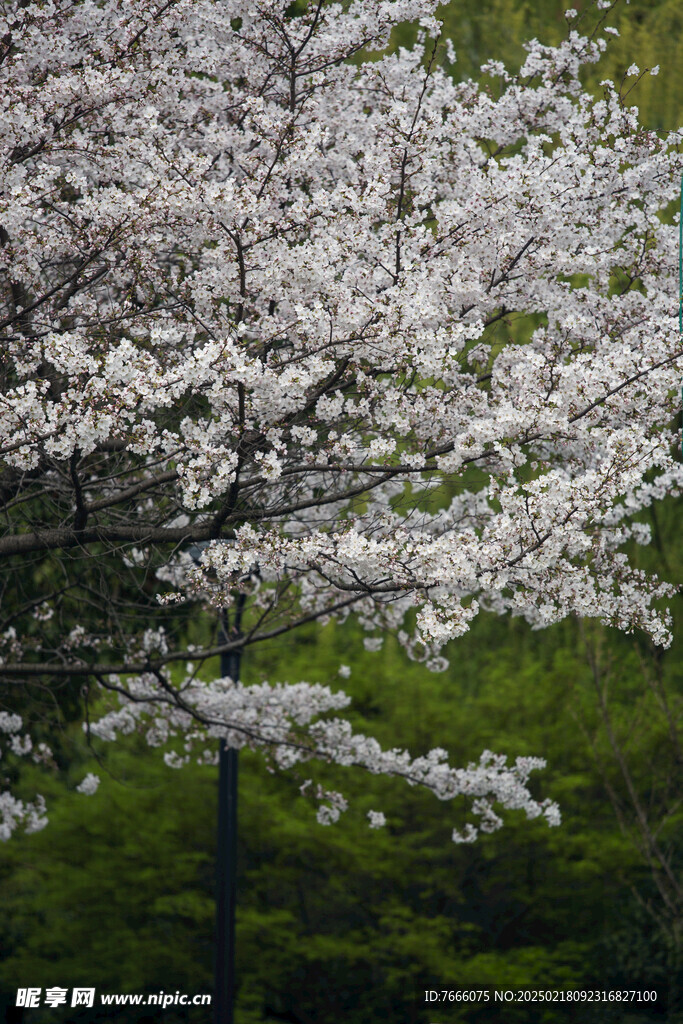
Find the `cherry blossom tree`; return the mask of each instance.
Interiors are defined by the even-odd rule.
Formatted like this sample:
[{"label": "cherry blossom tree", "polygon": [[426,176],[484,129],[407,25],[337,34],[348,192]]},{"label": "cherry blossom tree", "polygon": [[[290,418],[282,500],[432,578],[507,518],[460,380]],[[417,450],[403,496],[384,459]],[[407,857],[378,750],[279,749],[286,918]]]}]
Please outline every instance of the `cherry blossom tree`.
[{"label": "cherry blossom tree", "polygon": [[[141,728],[172,764],[215,756],[212,736],[259,748],[283,769],[316,758],[406,778],[446,799],[469,793],[478,822],[453,838],[468,840],[501,824],[495,804],[558,820],[557,807],[531,797],[527,777],[544,762],[485,753],[478,764],[452,769],[442,749],[415,759],[358,734],[338,714],[349,698],[317,683],[238,685],[228,677],[208,684],[199,674],[207,658],[248,647],[308,623],[357,616],[375,649],[388,629],[429,670],[445,669],[444,645],[465,632],[480,609],[523,616],[537,629],[575,613],[669,641],[669,619],[661,603],[674,589],[634,568],[622,548],[649,541],[636,513],[682,486],[674,426],[681,355],[675,278],[677,230],[666,216],[680,176],[679,136],[645,132],[620,88],[606,81],[597,100],[582,89],[580,74],[607,46],[600,25],[591,37],[579,34],[569,11],[567,39],[555,49],[533,41],[517,75],[489,64],[489,87],[452,81],[453,45],[441,37],[433,0],[352,0],[341,3],[217,0],[3,0],[0,4],[2,398],[0,412],[3,587],[2,670],[8,693],[80,678],[88,693],[90,729],[107,740]],[[24,817],[33,828],[42,822],[42,804],[23,805],[7,792],[0,808],[6,833]],[[33,753],[16,712],[0,719],[8,750]],[[346,804],[342,796],[311,785],[323,823],[335,819]],[[391,29],[405,21],[421,24],[415,46],[388,51]],[[224,619],[221,633],[198,626]]]}]

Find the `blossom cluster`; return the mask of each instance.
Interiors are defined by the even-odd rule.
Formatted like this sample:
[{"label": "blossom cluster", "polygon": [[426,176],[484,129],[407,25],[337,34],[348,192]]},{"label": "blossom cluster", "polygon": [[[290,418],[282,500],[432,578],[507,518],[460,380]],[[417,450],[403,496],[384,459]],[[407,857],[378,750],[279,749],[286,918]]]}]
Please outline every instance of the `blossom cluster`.
[{"label": "blossom cluster", "polygon": [[[0,790],[0,841],[7,841],[17,828],[22,827],[28,833],[39,831],[47,824],[45,799],[39,794],[35,800],[28,802],[14,796],[9,789]],[[47,747],[42,744],[34,750],[31,738],[27,733],[22,732],[23,724],[21,716],[0,711],[0,774],[3,770],[3,761],[6,762],[9,754],[18,757],[31,756],[34,761],[46,760],[50,753]]]}]

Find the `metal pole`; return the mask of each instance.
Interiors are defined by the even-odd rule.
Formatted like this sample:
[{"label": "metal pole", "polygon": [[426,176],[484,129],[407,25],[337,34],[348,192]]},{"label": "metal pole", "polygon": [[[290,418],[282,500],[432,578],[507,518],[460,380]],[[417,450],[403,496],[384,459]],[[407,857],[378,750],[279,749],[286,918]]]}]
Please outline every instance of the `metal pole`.
[{"label": "metal pole", "polygon": [[[233,1024],[235,981],[235,916],[236,894],[237,816],[238,780],[238,751],[227,747],[224,739],[220,739],[219,752],[219,796],[217,850],[217,894],[214,1017],[215,1024]],[[241,650],[224,652],[221,656],[221,677],[229,676],[236,684],[239,680]]]}]

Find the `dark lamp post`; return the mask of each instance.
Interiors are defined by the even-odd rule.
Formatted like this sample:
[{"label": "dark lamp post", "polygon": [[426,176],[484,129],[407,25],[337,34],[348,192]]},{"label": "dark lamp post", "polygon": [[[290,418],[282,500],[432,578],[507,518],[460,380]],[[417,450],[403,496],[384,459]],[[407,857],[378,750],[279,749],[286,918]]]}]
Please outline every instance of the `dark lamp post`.
[{"label": "dark lamp post", "polygon": [[[227,747],[225,739],[221,739],[219,749],[219,786],[216,879],[217,887],[216,914],[216,948],[214,1010],[214,1024],[233,1024],[235,981],[235,930],[238,774],[238,750]],[[241,650],[224,652],[221,656],[221,677],[229,676],[236,684],[239,680]]]},{"label": "dark lamp post", "polygon": [[[214,1024],[233,1024],[235,989],[235,925],[236,891],[238,770],[238,751],[227,746],[225,739],[219,739],[219,773],[216,872],[216,918],[214,1008]],[[238,595],[233,628],[229,628],[227,611],[222,611],[220,625],[221,643],[239,639],[242,613],[245,601],[244,595]],[[221,653],[220,666],[221,678],[229,677],[236,686],[240,680],[241,647]],[[207,542],[201,542],[188,549],[192,559],[199,565],[202,550],[207,546]]]}]

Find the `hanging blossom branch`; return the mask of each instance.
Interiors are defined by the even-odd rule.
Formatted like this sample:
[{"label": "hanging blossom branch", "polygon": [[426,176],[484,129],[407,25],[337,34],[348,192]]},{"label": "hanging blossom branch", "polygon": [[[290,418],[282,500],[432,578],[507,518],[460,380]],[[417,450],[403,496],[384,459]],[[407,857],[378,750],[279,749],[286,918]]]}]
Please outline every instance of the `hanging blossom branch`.
[{"label": "hanging blossom branch", "polygon": [[[182,767],[192,759],[194,747],[200,748],[194,756],[199,763],[217,763],[216,745],[207,741],[223,737],[232,748],[247,747],[265,752],[273,766],[284,770],[312,760],[363,769],[373,774],[401,778],[412,786],[423,786],[444,802],[462,796],[472,797],[472,811],[479,819],[478,828],[468,822],[463,832],[453,829],[453,842],[473,842],[480,831],[493,832],[504,824],[493,808],[523,810],[529,819],[543,816],[550,825],[560,824],[559,808],[552,800],[536,801],[526,786],[530,773],[546,766],[542,758],[520,757],[510,766],[506,757],[484,751],[478,763],[459,770],[449,766],[447,751],[436,748],[423,757],[413,758],[405,750],[383,750],[376,739],[354,732],[349,722],[339,718],[326,719],[319,716],[347,707],[352,701],[345,693],[321,685],[302,682],[288,685],[263,683],[249,686],[234,683],[228,676],[205,684],[191,675],[176,690],[154,673],[143,674],[122,690],[118,682],[104,680],[104,684],[118,688],[121,707],[110,711],[90,726],[90,731],[102,740],[114,741],[121,735],[142,731],[151,746],[165,746],[164,760],[172,767]],[[336,821],[348,805],[343,795],[317,786],[311,791],[320,802],[317,816],[322,825]],[[383,813],[373,811],[374,828],[385,821]],[[178,740],[182,753],[167,747]],[[310,780],[300,788],[307,791]]]},{"label": "hanging blossom branch", "polygon": [[[647,132],[611,82],[598,99],[584,92],[579,73],[607,47],[601,25],[590,39],[569,24],[566,41],[554,48],[533,41],[517,74],[494,62],[484,70],[499,81],[499,96],[472,82],[455,83],[439,65],[441,38],[435,0],[356,0],[346,5],[312,4],[293,14],[288,0],[191,0],[22,5],[0,0],[0,90],[7,98],[0,147],[0,586],[0,678],[7,707],[28,720],[33,686],[80,680],[119,691],[136,720],[159,706],[185,728],[288,751],[297,726],[283,695],[277,743],[248,724],[262,716],[259,689],[240,689],[240,710],[226,688],[171,680],[169,668],[284,635],[304,624],[357,617],[375,650],[387,630],[430,671],[446,669],[445,645],[467,631],[480,610],[523,616],[536,629],[575,613],[670,642],[667,600],[676,588],[630,565],[623,546],[650,541],[636,514],[683,487],[674,428],[683,351],[677,323],[677,230],[662,213],[677,195],[681,170],[680,135]],[[385,752],[324,719],[306,724],[301,756],[352,762],[427,785],[440,796],[470,784],[437,756],[429,765]],[[496,778],[526,782],[526,767],[506,768],[496,758],[471,771],[474,798],[512,806]],[[189,624],[232,608],[244,606],[241,636],[219,641],[207,624],[202,642],[188,646]],[[410,20],[421,24],[416,46],[387,53],[392,27]]]}]

